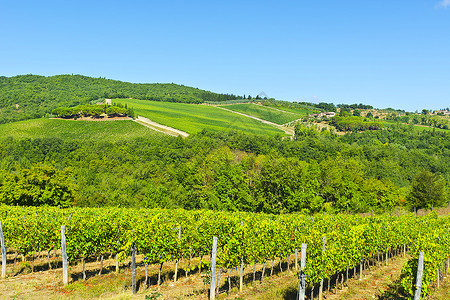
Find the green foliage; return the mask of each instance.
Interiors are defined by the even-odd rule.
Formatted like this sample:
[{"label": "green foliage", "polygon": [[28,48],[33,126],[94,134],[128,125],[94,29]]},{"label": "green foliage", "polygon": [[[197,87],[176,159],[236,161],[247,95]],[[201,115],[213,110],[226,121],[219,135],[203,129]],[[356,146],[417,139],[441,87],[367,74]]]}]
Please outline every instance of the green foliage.
[{"label": "green foliage", "polygon": [[327,103],[321,102],[317,104],[311,104],[314,106],[324,111],[331,112],[336,112],[336,106],[332,103]]},{"label": "green foliage", "polygon": [[424,170],[417,174],[413,181],[411,185],[411,190],[407,197],[408,204],[412,207],[421,208],[430,208],[440,206],[446,204],[445,191],[445,181],[438,174],[434,174],[428,171]]},{"label": "green foliage", "polygon": [[410,114],[402,116],[399,116],[395,113],[391,113],[386,116],[384,120],[390,121],[399,122],[412,125],[422,125],[424,126],[414,126],[416,130],[421,129],[425,129],[425,126],[434,128],[442,130],[448,130],[450,127],[450,118],[447,116],[434,115],[422,114]]},{"label": "green foliage", "polygon": [[337,130],[342,131],[356,131],[375,130],[379,130],[384,126],[380,122],[372,121],[368,121],[362,117],[356,116],[348,116],[342,115],[343,111],[341,111],[341,116],[334,117],[329,121],[330,125],[334,126]]},{"label": "green foliage", "polygon": [[342,109],[347,109],[351,110],[360,109],[372,109],[374,108],[370,105],[365,105],[361,103],[359,104],[339,104],[336,106]]},{"label": "green foliage", "polygon": [[145,300],[154,300],[158,299],[163,296],[161,293],[157,292],[153,292],[149,295],[145,295]]},{"label": "green foliage", "polygon": [[316,138],[319,136],[319,132],[313,128],[304,126],[300,123],[295,125],[295,138],[298,139],[302,139],[307,137],[312,138]]},{"label": "green foliage", "polygon": [[126,108],[122,108],[115,106],[108,106],[106,109],[106,114],[110,117],[123,116],[127,115],[128,111]]},{"label": "green foliage", "polygon": [[51,166],[44,166],[35,166],[30,169],[23,169],[19,172],[6,174],[2,179],[0,187],[0,199],[1,203],[12,205],[33,206],[40,206],[45,205],[67,207],[71,206],[75,200],[77,187],[72,178],[72,173],[70,169],[65,169],[60,171]]},{"label": "green foliage", "polygon": [[305,127],[297,126],[297,134],[294,140],[260,135],[251,135],[238,131],[209,132],[202,131],[185,139],[160,135],[132,121],[96,122],[64,120],[30,120],[16,124],[2,124],[0,128],[13,137],[0,139],[0,168],[9,173],[27,169],[36,164],[45,163],[59,169],[72,168],[72,176],[79,186],[77,206],[107,206],[199,209],[204,208],[229,211],[247,211],[272,213],[337,211],[352,212],[388,211],[399,205],[406,205],[405,197],[413,179],[420,169],[440,174],[446,184],[450,179],[450,140],[446,133],[416,132],[404,127],[348,134],[339,136]]},{"label": "green foliage", "polygon": [[[297,214],[283,215],[271,215],[239,212],[230,213],[218,211],[198,210],[194,211],[157,209],[83,208],[58,209],[54,208],[32,208],[0,206],[0,211],[5,239],[9,249],[25,255],[35,251],[48,251],[58,247],[61,223],[66,226],[67,254],[72,265],[86,258],[109,254],[117,254],[123,259],[128,257],[131,245],[135,244],[138,252],[143,255],[145,262],[159,265],[185,257],[202,257],[210,254],[213,236],[218,237],[217,260],[217,268],[232,269],[242,264],[263,263],[276,258],[282,259],[300,249],[303,242],[307,244],[307,264],[305,270],[309,283],[316,284],[322,279],[330,279],[332,275],[358,265],[364,259],[372,258],[376,253],[412,244],[411,254],[415,256],[417,251],[425,251],[426,255],[424,294],[442,260],[449,254],[449,239],[448,228],[450,224],[450,217],[438,218],[434,215],[423,217],[417,217],[410,214],[398,216],[384,215],[363,217],[355,215],[332,215],[322,214],[311,217]],[[409,272],[404,272],[403,278],[405,286],[411,286],[414,265],[410,264],[405,267],[410,268]],[[210,281],[210,273],[201,275],[205,285]],[[322,239],[325,235],[326,239],[325,253],[322,252]],[[181,227],[181,239],[177,237]]]},{"label": "green foliage", "polygon": [[412,241],[412,248],[410,252],[411,257],[402,269],[401,278],[401,284],[404,290],[409,296],[413,296],[416,288],[416,277],[417,273],[419,252],[424,252],[424,266],[423,273],[421,295],[426,296],[430,294],[432,283],[435,281],[437,272],[442,267],[442,263],[449,257],[450,249],[450,235],[449,230],[448,217],[438,218],[435,213],[427,217],[416,221],[415,227],[416,235]]},{"label": "green foliage", "polygon": [[52,114],[62,118],[69,119],[83,117],[88,117],[93,116],[91,117],[97,118],[101,115],[105,113],[110,117],[114,117],[120,115],[126,116],[127,109],[120,108],[115,106],[97,105],[79,105],[74,107],[59,107],[52,110]]},{"label": "green foliage", "polygon": [[47,77],[35,75],[22,75],[13,77],[0,77],[0,124],[9,122],[42,117],[48,115],[54,109],[61,106],[68,107],[88,104],[99,99],[110,98],[135,98],[159,101],[190,103],[201,103],[205,101],[221,101],[242,98],[231,94],[220,94],[175,84],[136,84],[100,78],[94,78],[78,75],[60,75]]},{"label": "green foliage", "polygon": [[360,110],[355,109],[354,111],[353,109],[353,116],[359,116],[357,117],[361,116],[361,114]]},{"label": "green foliage", "polygon": [[105,104],[99,105],[81,105],[74,107],[69,108],[67,107],[60,107],[52,110],[52,114],[62,118],[72,118],[76,119],[79,117],[87,117],[91,116],[95,118],[99,118],[102,114],[106,114],[110,117],[123,116],[127,116],[128,109],[116,106],[109,106]]}]

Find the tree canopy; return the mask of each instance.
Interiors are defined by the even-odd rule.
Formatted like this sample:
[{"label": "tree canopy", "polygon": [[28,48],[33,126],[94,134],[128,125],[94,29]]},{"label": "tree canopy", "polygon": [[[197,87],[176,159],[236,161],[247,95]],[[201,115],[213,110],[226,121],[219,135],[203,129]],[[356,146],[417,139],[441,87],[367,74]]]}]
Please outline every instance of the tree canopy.
[{"label": "tree canopy", "polygon": [[46,165],[37,165],[30,168],[24,168],[16,172],[7,173],[2,180],[0,187],[0,202],[11,205],[32,206],[40,206],[44,205],[53,206],[69,207],[73,205],[76,188],[76,184],[71,175],[70,169],[58,170],[55,167]]},{"label": "tree canopy", "polygon": [[411,188],[407,198],[409,205],[418,208],[431,208],[434,206],[441,206],[446,204],[445,191],[445,182],[443,178],[437,174],[434,174],[427,170],[423,170],[416,175],[411,185]]},{"label": "tree canopy", "polygon": [[8,203],[14,203],[19,196],[39,204],[42,200],[18,195],[11,182],[23,181],[24,174],[37,166],[44,164],[62,172],[71,169],[66,185],[73,181],[76,187],[69,193],[77,206],[161,207],[195,209],[204,208],[231,211],[247,211],[272,213],[337,211],[352,212],[388,211],[399,205],[417,205],[414,199],[436,206],[448,201],[448,194],[443,193],[443,198],[425,199],[419,184],[423,179],[414,179],[421,170],[429,172],[427,188],[438,191],[442,185],[447,186],[450,179],[450,139],[448,134],[442,132],[412,131],[407,125],[376,131],[367,131],[337,136],[326,130],[321,132],[309,128],[297,127],[295,140],[278,137],[253,136],[239,131],[221,132],[202,131],[185,139],[166,136],[126,139],[118,142],[67,140],[56,138],[26,139],[4,138],[0,144],[0,174],[7,174],[0,178],[4,197]]}]

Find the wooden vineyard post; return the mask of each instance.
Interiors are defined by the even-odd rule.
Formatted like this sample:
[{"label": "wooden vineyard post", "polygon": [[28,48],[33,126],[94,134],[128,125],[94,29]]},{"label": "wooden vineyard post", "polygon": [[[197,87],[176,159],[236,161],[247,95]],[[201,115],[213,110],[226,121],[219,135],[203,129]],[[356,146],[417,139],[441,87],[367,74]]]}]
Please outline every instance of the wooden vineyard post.
[{"label": "wooden vineyard post", "polygon": [[421,294],[422,283],[423,271],[424,253],[425,252],[419,252],[418,264],[416,284],[416,289],[414,297],[414,300],[420,300]]},{"label": "wooden vineyard post", "polygon": [[[319,300],[322,300],[323,298],[323,290],[324,280],[323,275],[322,273],[322,277],[320,282],[319,291]],[[326,236],[322,237],[323,244],[322,253],[322,257],[325,253],[326,243]],[[323,262],[323,257],[322,259],[322,264]],[[322,271],[323,272],[323,268]]]},{"label": "wooden vineyard post", "polygon": [[359,280],[362,280],[363,278],[363,258],[360,262],[360,273]]},{"label": "wooden vineyard post", "polygon": [[65,233],[66,227],[67,226],[63,225],[61,227],[61,244],[62,256],[63,276],[63,284],[66,285],[68,284],[68,262],[66,248],[66,240]]},{"label": "wooden vineyard post", "polygon": [[244,267],[243,256],[241,259],[240,271],[239,282],[239,292],[241,293],[243,289],[243,275]]},{"label": "wooden vineyard post", "polygon": [[211,258],[211,271],[210,290],[210,300],[214,300],[215,299],[216,283],[215,285],[216,275],[216,265],[217,247],[218,238],[213,236],[213,244]]},{"label": "wooden vineyard post", "polygon": [[136,252],[135,245],[133,242],[132,246],[132,250],[131,248],[132,254],[132,293],[135,294],[136,294]]},{"label": "wooden vineyard post", "polygon": [[[295,248],[295,271],[299,270],[298,269],[298,250],[299,249]],[[296,226],[295,230],[296,232],[298,228]]]},{"label": "wooden vineyard post", "polygon": [[306,286],[305,275],[304,270],[306,262],[306,256],[307,244],[303,243],[302,246],[301,251],[300,270],[299,283],[298,300],[305,300]]},{"label": "wooden vineyard post", "polygon": [[1,244],[2,262],[2,271],[1,278],[6,278],[6,266],[7,262],[6,251],[5,243],[2,226],[2,222],[0,222],[0,240]]},{"label": "wooden vineyard post", "polygon": [[118,253],[116,253],[115,258],[115,272],[118,273],[119,273],[119,266]]},{"label": "wooden vineyard post", "polygon": [[446,271],[446,276],[448,273],[448,271],[450,267],[450,258],[447,258]]},{"label": "wooden vineyard post", "polygon": [[440,285],[440,267],[437,271],[437,276],[436,281],[437,289],[439,289]]},{"label": "wooden vineyard post", "polygon": [[[243,289],[243,280],[244,264],[244,258],[242,255],[241,260],[240,270],[239,279],[239,292],[242,293]],[[241,226],[243,225],[243,221],[240,222]]]},{"label": "wooden vineyard post", "polygon": [[[134,241],[131,246],[131,259],[132,277],[132,293],[135,294],[136,294],[136,249]],[[132,238],[133,239],[135,231],[133,230],[131,230],[131,234]]]},{"label": "wooden vineyard post", "polygon": [[[178,281],[177,280],[178,270],[179,258],[177,258],[175,268],[174,278],[174,282]],[[178,227],[174,229],[178,229],[178,245],[180,248],[181,250],[181,226]]]}]

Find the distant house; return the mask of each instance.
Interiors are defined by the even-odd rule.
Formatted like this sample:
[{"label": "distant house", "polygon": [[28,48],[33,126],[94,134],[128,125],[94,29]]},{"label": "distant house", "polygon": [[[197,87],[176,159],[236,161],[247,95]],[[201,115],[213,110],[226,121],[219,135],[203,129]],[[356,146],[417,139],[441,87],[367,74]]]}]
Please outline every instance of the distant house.
[{"label": "distant house", "polygon": [[435,113],[448,116],[450,116],[450,111],[446,110],[440,110]]},{"label": "distant house", "polygon": [[105,103],[109,105],[111,105],[112,104],[111,99],[105,99]]},{"label": "distant house", "polygon": [[309,117],[316,118],[324,118],[322,117],[330,118],[335,116],[336,115],[335,112],[328,112],[324,113],[322,112],[318,114],[313,114],[309,115]]}]

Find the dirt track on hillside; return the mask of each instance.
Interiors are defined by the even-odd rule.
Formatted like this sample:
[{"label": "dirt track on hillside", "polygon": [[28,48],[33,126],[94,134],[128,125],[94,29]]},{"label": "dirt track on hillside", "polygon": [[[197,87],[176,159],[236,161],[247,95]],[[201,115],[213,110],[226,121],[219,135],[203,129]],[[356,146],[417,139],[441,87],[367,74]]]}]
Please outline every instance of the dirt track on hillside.
[{"label": "dirt track on hillside", "polygon": [[290,127],[286,127],[282,125],[281,125],[268,121],[252,116],[239,112],[238,112],[224,108],[225,107],[215,106],[218,108],[237,114],[250,118],[275,127],[283,131],[287,134],[292,136],[295,134],[294,129]]},{"label": "dirt track on hillside", "polygon": [[176,136],[180,136],[185,137],[189,136],[189,134],[171,127],[166,126],[155,122],[147,118],[140,116],[138,116],[135,121],[136,122],[142,125],[152,129],[169,135]]}]

